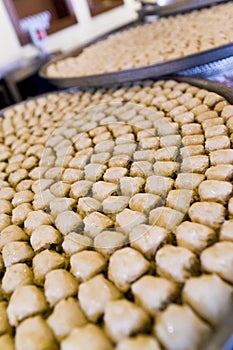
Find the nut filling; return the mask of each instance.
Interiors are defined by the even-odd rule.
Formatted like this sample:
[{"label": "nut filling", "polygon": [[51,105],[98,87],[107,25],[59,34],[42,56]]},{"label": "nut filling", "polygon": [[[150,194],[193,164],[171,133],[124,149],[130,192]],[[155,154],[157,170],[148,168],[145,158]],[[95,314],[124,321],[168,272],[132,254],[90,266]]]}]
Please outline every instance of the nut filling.
[{"label": "nut filling", "polygon": [[21,350],[59,349],[63,350],[78,349],[108,350],[115,349],[200,350],[213,331],[217,330],[224,317],[233,304],[233,237],[232,233],[233,211],[232,193],[233,151],[230,147],[232,138],[229,120],[233,117],[233,107],[221,95],[173,80],[147,81],[106,88],[48,94],[7,109],[0,123],[0,300],[1,309],[0,347]]}]

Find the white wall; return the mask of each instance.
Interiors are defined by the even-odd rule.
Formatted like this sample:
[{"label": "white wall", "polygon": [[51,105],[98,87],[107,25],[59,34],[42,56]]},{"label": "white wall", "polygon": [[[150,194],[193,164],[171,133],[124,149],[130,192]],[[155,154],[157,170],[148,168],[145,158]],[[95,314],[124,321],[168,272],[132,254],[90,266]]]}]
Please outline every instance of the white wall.
[{"label": "white wall", "polygon": [[[136,19],[136,13],[135,9],[139,6],[136,0],[125,0],[125,5],[116,8],[112,10],[91,18],[86,0],[72,0],[76,15],[78,19],[78,24],[58,32],[49,36],[47,46],[49,51],[60,49],[66,51],[79,46],[91,40],[132,20]],[[37,51],[30,45],[22,47],[19,43],[13,27],[2,0],[0,0],[0,68],[16,60],[23,58],[29,58],[37,54]]]}]

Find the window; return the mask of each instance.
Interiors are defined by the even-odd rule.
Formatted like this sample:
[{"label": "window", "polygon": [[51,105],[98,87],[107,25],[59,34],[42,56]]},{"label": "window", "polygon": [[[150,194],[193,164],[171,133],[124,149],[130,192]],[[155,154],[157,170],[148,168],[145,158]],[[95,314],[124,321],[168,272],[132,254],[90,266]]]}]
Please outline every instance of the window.
[{"label": "window", "polygon": [[94,16],[104,12],[112,9],[116,7],[124,4],[124,1],[122,0],[87,0],[89,7],[91,15],[92,16]]},{"label": "window", "polygon": [[71,0],[21,0],[3,0],[21,44],[24,45],[30,42],[29,36],[20,29],[19,21],[23,18],[29,16],[48,10],[51,14],[51,26],[48,31],[48,35],[58,31],[77,23],[77,20],[72,5]]}]

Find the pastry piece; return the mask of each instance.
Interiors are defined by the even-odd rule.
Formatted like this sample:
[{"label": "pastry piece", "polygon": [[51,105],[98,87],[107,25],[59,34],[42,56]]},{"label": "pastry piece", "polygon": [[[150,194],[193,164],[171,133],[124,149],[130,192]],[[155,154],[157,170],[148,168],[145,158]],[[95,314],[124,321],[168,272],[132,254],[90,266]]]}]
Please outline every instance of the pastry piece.
[{"label": "pastry piece", "polygon": [[233,164],[233,150],[231,149],[224,149],[222,150],[218,150],[210,152],[210,164],[213,166],[220,164]]},{"label": "pastry piece", "polygon": [[194,121],[194,113],[191,111],[187,111],[189,112],[186,112],[179,114],[174,117],[174,121],[179,124],[182,125],[188,123],[193,123]]},{"label": "pastry piece", "polygon": [[121,298],[121,294],[115,286],[101,275],[97,275],[86,282],[82,283],[79,288],[78,296],[82,310],[83,310],[89,321],[93,322],[97,322],[100,317],[103,316],[108,302],[114,300]]},{"label": "pastry piece", "polygon": [[[69,168],[73,168],[83,170],[84,168],[88,162],[93,151],[92,148],[87,148],[86,152],[80,151],[77,153],[76,154],[69,163]],[[58,179],[62,177],[62,173],[60,170],[60,174],[59,172],[57,178]],[[49,177],[44,176],[47,178],[55,178],[53,177]],[[61,170],[61,168],[59,169]],[[47,173],[46,174],[47,176]]]},{"label": "pastry piece", "polygon": [[154,226],[155,225],[160,226],[170,231],[174,231],[177,226],[181,223],[184,217],[183,213],[174,209],[162,206],[152,210],[149,215],[149,224]]},{"label": "pastry piece", "polygon": [[184,306],[172,304],[170,304],[166,310],[159,315],[154,328],[157,336],[161,344],[168,350],[177,350],[175,349],[184,350],[188,349],[191,350],[199,350],[205,342],[211,335],[211,331],[210,327],[201,320],[188,306]]},{"label": "pastry piece", "polygon": [[155,160],[158,161],[175,161],[176,158],[178,153],[178,148],[175,146],[171,146],[169,147],[161,148],[155,152]]},{"label": "pastry piece", "polygon": [[64,195],[64,198],[53,198],[49,204],[50,212],[51,212],[51,216],[55,218],[59,215],[58,214],[65,212],[63,211],[71,210],[75,207],[76,201],[72,198],[66,198]]},{"label": "pastry piece", "polygon": [[78,203],[78,207],[77,205],[78,211],[78,213],[83,216],[85,216],[95,211],[101,211],[102,207],[101,203],[97,200],[93,198],[89,197],[81,197],[83,198],[79,198]]},{"label": "pastry piece", "polygon": [[209,160],[208,156],[204,155],[197,155],[195,156],[187,157],[182,160],[181,168],[181,172],[192,173],[199,173],[201,174],[205,172],[209,166]]},{"label": "pastry piece", "polygon": [[51,245],[54,249],[54,247],[58,247],[59,248],[62,242],[62,240],[61,233],[53,227],[49,225],[41,225],[34,230],[31,235],[30,240],[31,245],[34,250],[35,251],[39,251],[43,249],[50,249]]},{"label": "pastry piece", "polygon": [[144,160],[140,161],[137,161],[132,163],[130,170],[130,175],[133,176],[147,178],[147,177],[152,175],[153,173],[152,166],[151,162]]},{"label": "pastry piece", "polygon": [[9,334],[5,334],[0,336],[0,348],[6,350],[15,350],[14,342],[13,337]]},{"label": "pastry piece", "polygon": [[132,142],[130,143],[135,143],[135,138],[134,134],[130,133],[126,134],[124,134],[116,138],[115,143],[116,141],[116,145],[120,145],[122,144]]},{"label": "pastry piece", "polygon": [[8,181],[12,186],[13,187],[14,187],[21,181],[27,178],[28,176],[28,174],[27,170],[23,169],[19,169],[14,172],[10,173],[8,180]]},{"label": "pastry piece", "polygon": [[89,191],[90,191],[93,184],[93,182],[84,180],[80,180],[71,185],[70,197],[76,199],[76,200],[82,197],[83,197],[87,196]]},{"label": "pastry piece", "polygon": [[176,238],[177,240],[178,246],[184,247],[190,250],[194,253],[198,254],[211,244],[217,239],[215,231],[209,227],[198,223],[194,222],[185,221],[178,226],[175,231]]},{"label": "pastry piece", "polygon": [[167,178],[162,176],[153,175],[153,176],[148,177],[146,181],[145,190],[146,192],[151,193],[165,197],[170,190],[172,189],[174,182],[171,178]]},{"label": "pastry piece", "polygon": [[130,156],[129,156],[125,154],[122,154],[114,156],[109,159],[108,165],[110,168],[113,167],[120,167],[127,168],[130,162]]},{"label": "pastry piece", "polygon": [[201,254],[200,258],[202,267],[204,271],[211,273],[215,273],[219,275],[223,279],[233,284],[233,274],[232,270],[233,262],[233,242],[218,242],[204,250]]},{"label": "pastry piece", "polygon": [[171,135],[175,135],[178,134],[178,124],[176,123],[172,123],[168,122],[164,119],[162,120],[160,119],[159,123],[157,123],[155,122],[157,128],[157,132],[160,137]]},{"label": "pastry piece", "polygon": [[15,225],[20,225],[26,220],[28,215],[32,210],[31,204],[27,203],[23,203],[12,210],[12,223]]},{"label": "pastry piece", "polygon": [[228,181],[232,179],[233,175],[233,165],[229,164],[218,164],[220,165],[213,166],[208,169],[207,170],[205,174],[207,179],[210,180]]},{"label": "pastry piece", "polygon": [[65,169],[62,175],[62,181],[66,182],[71,184],[76,182],[82,179],[84,175],[84,172],[82,170],[73,168],[69,168]]},{"label": "pastry piece", "polygon": [[28,241],[28,237],[24,231],[18,226],[14,225],[10,225],[0,231],[0,252],[4,246],[9,242],[16,241]]},{"label": "pastry piece", "polygon": [[158,176],[173,177],[177,172],[179,168],[179,163],[170,161],[158,161],[153,165],[154,174]]},{"label": "pastry piece", "polygon": [[130,209],[141,212],[147,214],[154,208],[161,204],[162,200],[161,200],[160,196],[154,194],[148,193],[140,193],[136,194],[130,199],[129,204]]},{"label": "pastry piece", "polygon": [[[63,170],[64,169],[59,166],[55,167],[51,167],[46,171],[45,171],[43,175],[41,174],[41,170],[38,170],[39,173],[34,176],[31,176],[31,171],[30,173],[30,177],[33,179],[37,178],[38,180],[42,175],[46,179],[50,179],[54,181],[58,181],[62,179]],[[32,170],[32,171],[33,172],[35,169]]]},{"label": "pastry piece", "polygon": [[151,129],[146,129],[138,131],[137,134],[137,140],[139,141],[145,138],[150,137],[156,136],[156,129],[154,128],[149,128]]},{"label": "pastry piece", "polygon": [[151,150],[149,149],[157,150],[159,147],[160,142],[158,137],[152,136],[151,137],[147,137],[143,138],[139,141],[139,144],[142,150]]},{"label": "pastry piece", "polygon": [[111,140],[112,137],[110,132],[109,131],[105,131],[107,132],[104,132],[98,135],[94,136],[93,141],[94,144],[96,144],[100,143],[104,141]]},{"label": "pastry piece", "polygon": [[[5,214],[0,214],[0,230],[2,230],[8,226],[11,225],[11,217],[9,215]],[[13,221],[13,217],[12,219],[12,223],[14,223]]]},{"label": "pastry piece", "polygon": [[72,211],[67,210],[58,214],[55,220],[55,224],[57,228],[63,235],[67,235],[68,233],[73,232],[79,231],[82,227],[83,221],[82,223],[82,219],[80,215]]},{"label": "pastry piece", "polygon": [[103,141],[95,145],[94,150],[95,153],[110,152],[110,154],[113,150],[115,145],[114,141],[110,140],[106,140],[108,141]]},{"label": "pastry piece", "polygon": [[88,181],[90,181],[94,182],[99,181],[102,177],[104,173],[107,168],[105,165],[101,164],[96,164],[92,163],[85,166],[84,171],[85,179]]},{"label": "pastry piece", "polygon": [[233,107],[232,105],[228,105],[224,107],[222,111],[221,116],[224,120],[225,121],[226,121],[231,117],[233,116]]},{"label": "pastry piece", "polygon": [[181,157],[184,158],[185,158],[197,155],[203,155],[205,153],[204,146],[202,145],[189,145],[191,146],[186,146],[181,148],[180,151]]},{"label": "pastry piece", "polygon": [[33,230],[42,225],[50,225],[52,222],[50,215],[41,210],[37,210],[39,211],[33,211],[29,212],[27,218],[24,223],[24,227],[27,234],[32,235],[30,234],[34,231]]},{"label": "pastry piece", "polygon": [[[190,278],[186,283],[183,290],[183,300],[191,306],[193,310],[209,323],[214,326],[219,325],[226,315],[232,306],[232,294],[233,290],[231,286],[223,281],[221,278],[216,275],[204,275],[194,278]],[[213,304],[213,300],[215,301]]]},{"label": "pastry piece", "polygon": [[12,205],[10,201],[4,199],[0,199],[0,214],[8,214],[10,215],[12,211],[13,208]]},{"label": "pastry piece", "polygon": [[177,285],[173,282],[161,277],[156,277],[148,275],[142,277],[131,286],[132,292],[134,296],[136,304],[137,304],[147,311],[151,316],[156,316],[159,312],[159,311],[164,309],[171,302],[176,300],[179,294],[179,289]]},{"label": "pastry piece", "polygon": [[56,197],[51,193],[49,189],[36,193],[34,196],[34,199],[32,203],[33,205],[33,209],[37,211],[38,210],[46,210],[49,208],[50,204]]},{"label": "pastry piece", "polygon": [[123,246],[128,242],[127,236],[126,236],[120,232],[114,231],[102,231],[100,234],[95,237],[94,242],[94,248],[104,256],[108,257],[114,253],[115,251]]},{"label": "pastry piece", "polygon": [[225,209],[223,205],[218,203],[210,202],[197,202],[193,204],[192,205],[189,210],[189,215],[192,221],[195,222],[205,225],[206,225],[214,229],[218,229],[224,220],[225,213]]},{"label": "pastry piece", "polygon": [[171,235],[164,228],[157,226],[153,225],[153,226],[142,224],[134,227],[133,228],[130,232],[129,239],[130,242],[130,246],[135,249],[142,253],[145,257],[150,258],[154,257],[155,253],[160,246],[167,243],[171,242]]},{"label": "pastry piece", "polygon": [[214,180],[206,180],[201,183],[198,190],[198,193],[200,197],[201,201],[209,201],[218,202],[224,204],[227,202],[232,192],[232,186],[230,182]]},{"label": "pastry piece", "polygon": [[212,137],[206,140],[205,145],[206,150],[209,152],[216,151],[216,150],[229,149],[230,147],[230,139],[226,136],[214,136],[216,137]]},{"label": "pastry piece", "polygon": [[9,242],[3,247],[2,252],[2,256],[4,263],[5,267],[8,267],[12,265],[20,262],[24,262],[28,261],[32,259],[34,255],[34,252],[27,242],[23,242],[11,241],[13,242]]},{"label": "pastry piece", "polygon": [[162,136],[160,139],[160,147],[162,148],[171,147],[169,146],[174,146],[179,147],[181,143],[181,136],[179,135],[169,135],[165,136]]},{"label": "pastry piece", "polygon": [[39,350],[43,349],[58,350],[58,346],[56,342],[52,331],[45,320],[40,316],[34,316],[36,317],[31,317],[25,320],[18,326],[16,330],[15,341],[15,345],[17,350]]},{"label": "pastry piece", "polygon": [[220,232],[219,239],[222,241],[228,241],[233,242],[233,220],[226,220],[228,221],[224,221],[224,222],[220,228]]},{"label": "pastry piece", "polygon": [[205,178],[204,175],[195,173],[179,173],[176,179],[175,183],[175,187],[178,189],[196,190],[200,184],[204,179]]},{"label": "pastry piece", "polygon": [[228,132],[231,133],[233,132],[233,118],[231,117],[227,120],[226,124]]},{"label": "pastry piece", "polygon": [[33,192],[36,193],[40,192],[49,188],[50,188],[50,187],[54,182],[54,181],[50,179],[46,179],[43,178],[39,179],[35,181],[34,180],[31,187]]},{"label": "pastry piece", "polygon": [[145,150],[135,151],[133,157],[135,161],[144,161],[153,162],[154,160],[154,153],[153,149],[151,150]]},{"label": "pastry piece", "polygon": [[65,337],[69,335],[69,334],[74,328],[83,326],[88,322],[80,306],[79,302],[75,299],[70,297],[70,298],[62,300],[56,304],[52,313],[48,318],[47,321],[48,324],[53,331],[59,342]]},{"label": "pastry piece", "polygon": [[115,226],[119,228],[119,230],[126,234],[128,234],[132,228],[136,226],[147,222],[147,220],[146,216],[142,213],[125,208],[122,212],[121,212],[116,215],[116,219]]},{"label": "pastry piece", "polygon": [[106,332],[109,336],[114,342],[118,342],[122,339],[127,336],[133,335],[135,333],[143,331],[148,327],[149,318],[146,312],[135,304],[126,300],[116,300],[108,303],[106,307],[105,315],[104,316],[104,320]]},{"label": "pastry piece", "polygon": [[96,350],[112,350],[113,348],[112,344],[109,339],[104,332],[100,328],[93,324],[90,323],[82,327],[78,327],[74,328],[71,332],[61,343],[61,350],[70,350],[75,348],[77,350],[89,349]]},{"label": "pastry piece", "polygon": [[43,292],[37,287],[33,285],[22,285],[17,287],[11,297],[7,308],[7,312],[10,324],[13,326],[17,326],[22,320],[28,317],[41,313],[45,312],[47,308],[46,300]]},{"label": "pastry piece", "polygon": [[71,271],[71,273],[75,276],[77,280],[82,281],[86,281],[97,274],[101,272],[105,269],[106,265],[106,261],[102,255],[97,252],[93,251],[89,251],[85,251],[79,252],[72,255],[70,259]]},{"label": "pastry piece", "polygon": [[223,97],[214,92],[208,92],[203,102],[210,107],[213,107],[215,105],[219,102],[223,100]]},{"label": "pastry piece", "polygon": [[66,183],[63,181],[59,181],[54,183],[50,186],[50,192],[56,197],[66,197],[68,194],[70,190],[70,184]]},{"label": "pastry piece", "polygon": [[213,119],[217,118],[218,116],[217,112],[213,110],[207,110],[203,112],[198,114],[196,117],[196,119],[198,123],[202,123],[206,120]]},{"label": "pastry piece", "polygon": [[52,306],[53,306],[61,300],[76,295],[76,294],[78,290],[78,281],[73,277],[71,273],[63,269],[55,269],[48,272],[45,277],[44,290],[45,295],[47,300],[51,307]]},{"label": "pastry piece", "polygon": [[[121,249],[117,251],[110,257],[108,271],[108,277],[117,287],[121,291],[125,292],[130,289],[130,284],[145,273],[149,269],[150,265],[148,261],[143,257],[143,255],[136,250],[128,247]],[[124,274],[121,273],[124,269]]]},{"label": "pastry piece", "polygon": [[76,232],[71,232],[65,236],[63,241],[62,246],[63,250],[67,256],[70,256],[75,253],[81,251],[85,250],[90,247],[92,246],[92,240],[90,237],[84,236],[83,235]]},{"label": "pastry piece", "polygon": [[121,167],[112,167],[108,169],[107,169],[103,177],[104,181],[112,183],[116,183],[117,184],[122,177],[126,176],[128,172],[127,168]]},{"label": "pastry piece", "polygon": [[149,350],[159,350],[161,349],[157,341],[152,337],[148,335],[144,335],[143,334],[133,337],[126,337],[119,341],[116,347],[116,350],[142,350],[140,349]]},{"label": "pastry piece", "polygon": [[198,270],[198,261],[195,255],[187,249],[183,247],[178,247],[170,245],[166,245],[157,251],[155,258],[156,264],[156,269],[159,276],[167,278],[175,282],[183,283],[191,276],[195,274]]},{"label": "pastry piece", "polygon": [[135,143],[125,143],[114,146],[114,150],[113,155],[115,156],[124,154],[129,156],[131,157],[135,151],[137,146]]},{"label": "pastry piece", "polygon": [[182,143],[184,146],[197,145],[203,145],[204,143],[204,136],[202,134],[198,134],[196,135],[188,135],[183,137],[182,139]]},{"label": "pastry piece", "polygon": [[[171,110],[169,114],[170,114],[170,115],[173,120],[176,116],[186,112],[187,110],[185,106],[178,106],[176,107],[172,110]],[[171,98],[171,94],[173,96],[174,94],[174,98],[178,97],[178,93],[179,95],[179,96],[183,94],[179,91],[177,90],[175,91],[174,91],[169,94],[169,98]]]},{"label": "pastry piece", "polygon": [[117,184],[109,183],[103,181],[99,181],[95,183],[94,182],[92,189],[93,197],[96,199],[100,201],[102,201],[108,197],[116,193],[118,189],[118,185]]},{"label": "pastry piece", "polygon": [[108,196],[103,202],[103,212],[106,214],[114,214],[120,212],[125,209],[128,205],[129,199],[127,196]]},{"label": "pastry piece", "polygon": [[204,132],[205,132],[205,137],[206,139],[213,138],[213,137],[227,135],[227,129],[225,125],[214,125],[216,126],[212,126],[206,127],[206,128]]},{"label": "pastry piece", "polygon": [[215,125],[220,125],[224,124],[223,118],[217,117],[216,118],[212,118],[204,120],[201,124],[202,124],[202,128],[205,130],[208,127],[217,126]]},{"label": "pastry piece", "polygon": [[122,177],[120,180],[120,187],[121,195],[131,197],[142,190],[145,180],[139,177]]},{"label": "pastry piece", "polygon": [[1,317],[0,330],[0,335],[7,333],[11,333],[11,327],[9,323],[7,312],[7,302],[3,301],[1,301],[0,304],[0,313]]},{"label": "pastry piece", "polygon": [[34,280],[36,284],[40,286],[44,284],[45,277],[46,275],[49,271],[57,269],[62,268],[65,266],[65,261],[64,257],[60,254],[54,251],[48,250],[43,250],[43,251],[36,255],[35,256],[32,261],[32,264],[34,276]]},{"label": "pastry piece", "polygon": [[14,197],[15,193],[14,189],[10,187],[6,186],[5,186],[1,188],[0,191],[0,198],[6,200],[10,201]]},{"label": "pastry piece", "polygon": [[233,215],[233,198],[230,198],[229,202],[228,203],[228,208],[229,218],[231,219]]},{"label": "pastry piece", "polygon": [[4,275],[2,279],[2,289],[4,293],[9,294],[13,293],[18,286],[25,285],[32,285],[34,281],[34,278],[32,270],[27,264],[23,263],[18,263],[7,267]]},{"label": "pastry piece", "polygon": [[168,194],[166,201],[166,205],[171,208],[181,212],[185,213],[187,212],[191,202],[192,202],[193,196],[193,192],[192,190],[182,189],[177,189],[175,190],[171,190]]},{"label": "pastry piece", "polygon": [[19,183],[17,185],[15,189],[17,190],[15,191],[19,191],[30,190],[32,186],[33,182],[34,181],[30,179],[26,179],[24,180],[23,180]]},{"label": "pastry piece", "polygon": [[84,233],[91,238],[93,238],[97,236],[101,231],[105,230],[110,227],[113,226],[113,221],[107,216],[103,214],[96,211],[97,212],[93,212],[85,217],[83,221],[84,225]]}]

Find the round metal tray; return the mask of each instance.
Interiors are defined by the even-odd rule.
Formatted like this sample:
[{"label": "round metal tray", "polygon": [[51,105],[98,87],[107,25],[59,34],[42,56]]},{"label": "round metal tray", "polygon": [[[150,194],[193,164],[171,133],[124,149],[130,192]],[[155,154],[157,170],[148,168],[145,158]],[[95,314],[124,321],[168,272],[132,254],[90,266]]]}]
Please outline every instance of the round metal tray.
[{"label": "round metal tray", "polygon": [[[225,58],[233,55],[233,43],[199,53],[161,63],[117,72],[79,77],[73,77],[61,78],[49,77],[46,72],[49,65],[52,63],[58,62],[60,59],[49,62],[43,66],[40,72],[40,76],[47,80],[52,84],[60,88],[67,88],[76,86],[83,87],[90,87],[109,86],[113,84],[152,78],[158,78],[162,76],[178,72],[190,68]],[[75,56],[77,53],[65,57]],[[81,49],[79,53],[83,52]]]}]

